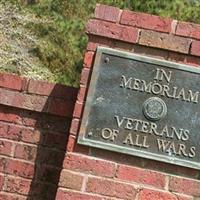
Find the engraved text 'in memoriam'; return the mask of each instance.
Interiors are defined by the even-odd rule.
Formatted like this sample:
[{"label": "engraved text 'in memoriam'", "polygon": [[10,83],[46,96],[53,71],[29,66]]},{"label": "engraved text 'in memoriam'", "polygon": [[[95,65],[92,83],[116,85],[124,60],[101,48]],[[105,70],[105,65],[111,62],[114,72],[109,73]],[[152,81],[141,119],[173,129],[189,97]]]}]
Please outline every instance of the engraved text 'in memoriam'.
[{"label": "engraved text 'in memoriam'", "polygon": [[156,71],[155,78],[154,76],[154,81],[148,83],[144,80],[139,79],[134,77],[127,77],[123,75],[122,74],[121,82],[120,86],[123,88],[140,91],[143,92],[151,93],[155,95],[159,95],[168,97],[169,98],[177,99],[188,102],[197,103],[199,102],[199,91],[193,91],[189,89],[187,90],[184,88],[179,88],[175,86],[169,87],[171,86],[164,84],[162,84],[156,81],[162,81],[165,77],[165,79],[169,85],[171,83],[170,82],[172,77],[172,71],[170,71],[166,72],[165,70],[157,68]]}]

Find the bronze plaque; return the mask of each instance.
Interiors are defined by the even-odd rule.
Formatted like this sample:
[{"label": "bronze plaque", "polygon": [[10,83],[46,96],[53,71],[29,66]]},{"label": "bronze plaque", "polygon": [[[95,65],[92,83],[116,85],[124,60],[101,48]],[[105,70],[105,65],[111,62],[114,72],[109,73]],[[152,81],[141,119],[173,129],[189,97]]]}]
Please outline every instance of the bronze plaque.
[{"label": "bronze plaque", "polygon": [[151,159],[193,168],[200,169],[200,96],[199,92],[200,86],[200,69],[193,67],[139,55],[101,47],[97,51],[93,70],[79,135],[78,142],[85,145],[133,155]]}]

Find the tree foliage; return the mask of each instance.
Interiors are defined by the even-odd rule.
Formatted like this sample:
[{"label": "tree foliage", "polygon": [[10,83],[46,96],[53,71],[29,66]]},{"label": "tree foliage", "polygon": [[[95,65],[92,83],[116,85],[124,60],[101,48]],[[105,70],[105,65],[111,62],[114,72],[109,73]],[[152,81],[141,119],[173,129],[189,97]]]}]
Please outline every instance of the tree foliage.
[{"label": "tree foliage", "polygon": [[96,3],[100,3],[115,6],[120,8],[149,13],[166,17],[170,17],[180,20],[200,23],[200,0],[123,0],[80,0],[41,0],[37,3],[23,4],[21,0],[10,0],[16,2],[21,9],[24,9],[34,14],[39,18],[43,18],[47,22],[35,23],[34,21],[27,24],[26,28],[30,30],[39,37],[39,41],[36,46],[33,47],[30,52],[39,58],[45,66],[49,68],[54,75],[53,80],[56,82],[64,83],[69,85],[78,86],[79,75],[81,70],[83,52],[86,46],[87,38],[84,32],[85,23],[93,14]]}]

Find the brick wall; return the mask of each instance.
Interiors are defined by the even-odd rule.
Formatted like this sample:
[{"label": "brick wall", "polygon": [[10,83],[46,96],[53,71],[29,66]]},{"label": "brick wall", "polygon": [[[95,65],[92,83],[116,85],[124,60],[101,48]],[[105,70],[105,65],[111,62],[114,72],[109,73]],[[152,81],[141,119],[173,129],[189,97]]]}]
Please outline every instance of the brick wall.
[{"label": "brick wall", "polygon": [[30,80],[13,75],[5,74],[0,74],[0,200],[200,200],[200,193],[199,170],[192,169],[113,152],[88,147],[76,144],[78,133],[92,68],[96,49],[99,45],[150,56],[179,63],[184,63],[198,67],[200,63],[200,26],[195,24],[180,22],[170,19],[166,19],[146,14],[127,11],[116,8],[101,5],[97,5],[93,19],[89,20],[86,30],[89,40],[85,55],[78,96],[76,89],[60,85]]},{"label": "brick wall", "polygon": [[0,200],[54,200],[56,193],[64,157],[65,157],[68,134],[71,121],[74,104],[77,96],[77,89],[72,88],[56,84],[52,84],[31,80],[24,79],[14,75],[4,74],[0,74]]},{"label": "brick wall", "polygon": [[177,166],[150,160],[83,146],[76,143],[86,95],[92,69],[97,46],[103,46],[153,57],[157,58],[196,66],[200,66],[200,25],[183,22],[142,13],[137,13],[112,7],[101,5],[97,5],[94,16],[87,24],[86,31],[89,37],[89,41],[85,55],[82,73],[80,83],[80,89],[74,110],[73,117],[68,143],[66,156],[63,163],[63,169],[60,177],[56,200],[63,200],[67,199],[78,200],[158,200],[196,200],[200,199],[200,184],[199,180],[200,174],[198,170]]}]

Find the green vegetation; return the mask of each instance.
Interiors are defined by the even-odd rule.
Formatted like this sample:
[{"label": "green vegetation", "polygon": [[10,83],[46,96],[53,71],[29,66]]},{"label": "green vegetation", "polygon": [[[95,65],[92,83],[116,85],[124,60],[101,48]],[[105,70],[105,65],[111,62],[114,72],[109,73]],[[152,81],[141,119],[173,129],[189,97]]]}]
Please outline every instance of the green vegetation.
[{"label": "green vegetation", "polygon": [[[91,16],[93,14],[96,3],[101,3],[118,7],[124,9],[145,12],[158,15],[170,17],[181,20],[200,23],[200,0],[115,0],[38,0],[38,3],[32,3],[35,1],[25,0],[12,0],[2,0],[2,5],[10,7],[16,11],[17,15],[25,16],[23,23],[19,21],[19,24],[13,24],[13,26],[20,26],[22,31],[15,32],[15,35],[11,37],[16,37],[19,42],[21,37],[23,42],[24,33],[32,37],[31,43],[27,43],[28,52],[30,59],[34,60],[29,65],[29,69],[24,62],[24,68],[20,70],[14,66],[19,66],[20,62],[20,58],[17,62],[8,62],[2,69],[0,66],[0,71],[7,71],[16,73],[35,78],[39,78],[74,86],[78,86],[79,76],[81,70],[83,53],[87,42],[87,38],[84,32],[85,23]],[[7,51],[11,47],[7,46]],[[33,2],[31,3],[23,3],[25,2]]]}]

